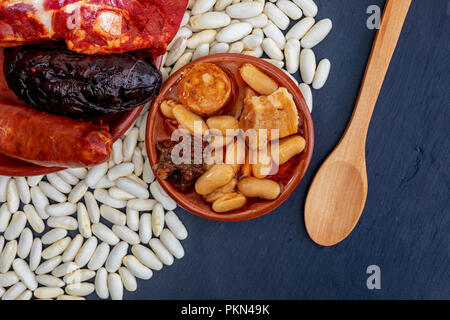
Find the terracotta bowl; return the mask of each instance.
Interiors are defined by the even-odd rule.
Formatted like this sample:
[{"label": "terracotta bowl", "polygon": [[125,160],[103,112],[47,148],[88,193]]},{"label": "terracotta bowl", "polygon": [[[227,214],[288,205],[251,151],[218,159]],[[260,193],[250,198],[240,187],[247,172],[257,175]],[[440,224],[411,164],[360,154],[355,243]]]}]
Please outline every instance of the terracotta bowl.
[{"label": "terracotta bowl", "polygon": [[166,99],[176,97],[178,83],[185,69],[200,63],[213,63],[222,68],[230,77],[233,83],[232,88],[232,97],[229,103],[234,105],[238,97],[243,95],[245,85],[238,72],[239,67],[245,63],[250,63],[258,67],[275,80],[281,87],[285,87],[292,94],[300,115],[301,133],[306,140],[306,148],[304,152],[297,156],[281,167],[276,179],[282,185],[282,193],[276,200],[270,201],[251,199],[245,207],[239,210],[221,214],[214,212],[209,204],[193,190],[184,193],[177,190],[170,181],[157,178],[164,190],[184,209],[204,218],[221,221],[239,221],[257,218],[274,210],[286,200],[299,184],[306,172],[312,156],[314,144],[314,133],[312,120],[305,101],[297,85],[280,69],[261,59],[239,54],[218,54],[205,57],[189,64],[171,76],[165,83],[160,93],[153,103],[147,122],[146,134],[148,155],[152,167],[159,162],[159,156],[156,149],[157,142],[163,140],[170,139],[170,131],[164,123],[164,118],[160,111],[160,103]]},{"label": "terracotta bowl", "polygon": [[[13,176],[26,176],[41,175],[55,172],[66,169],[65,168],[51,167],[45,167],[32,164],[5,156],[0,154],[0,175]],[[139,115],[143,108],[142,106],[129,111],[100,117],[99,120],[109,125],[113,140],[114,141],[120,138],[133,123]],[[9,102],[22,103],[8,87],[3,75],[3,49],[0,48],[0,101]],[[158,69],[161,67],[162,57],[158,57],[154,62]]]}]

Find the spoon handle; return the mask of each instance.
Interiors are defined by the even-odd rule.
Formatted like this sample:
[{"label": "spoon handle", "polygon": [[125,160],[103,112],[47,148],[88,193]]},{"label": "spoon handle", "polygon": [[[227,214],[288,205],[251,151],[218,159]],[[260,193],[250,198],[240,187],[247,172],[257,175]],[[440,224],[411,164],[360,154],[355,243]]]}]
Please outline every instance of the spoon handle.
[{"label": "spoon handle", "polygon": [[344,140],[351,141],[352,144],[358,141],[361,143],[360,147],[364,148],[368,129],[373,112],[394,52],[405,20],[412,0],[387,0],[384,11],[379,31],[377,33],[360,90],[359,94],[351,120],[346,132]]}]

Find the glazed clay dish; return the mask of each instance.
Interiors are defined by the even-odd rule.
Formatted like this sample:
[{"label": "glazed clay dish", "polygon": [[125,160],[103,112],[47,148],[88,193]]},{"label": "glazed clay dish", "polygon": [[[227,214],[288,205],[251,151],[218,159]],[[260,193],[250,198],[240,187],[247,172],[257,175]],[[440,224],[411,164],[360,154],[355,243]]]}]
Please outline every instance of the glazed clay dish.
[{"label": "glazed clay dish", "polygon": [[295,83],[281,70],[264,60],[239,54],[218,54],[199,59],[180,69],[167,80],[153,104],[147,121],[147,150],[150,162],[156,177],[163,188],[181,207],[204,218],[222,221],[234,221],[254,219],[272,211],[281,205],[297,187],[307,170],[313,153],[314,137],[312,120],[304,98]]},{"label": "glazed clay dish", "polygon": [[[16,159],[0,154],[0,175],[13,176],[30,176],[47,174],[59,171],[66,168],[52,167],[47,167],[41,166]],[[137,118],[144,107],[141,106],[129,111],[106,115],[91,120],[96,123],[103,123],[109,126],[113,142],[119,139],[134,122]],[[21,105],[25,105],[23,101],[21,101],[7,85],[3,73],[3,59],[4,61],[3,49],[0,48],[0,103],[9,103]],[[159,70],[162,60],[161,55],[152,62]]]}]

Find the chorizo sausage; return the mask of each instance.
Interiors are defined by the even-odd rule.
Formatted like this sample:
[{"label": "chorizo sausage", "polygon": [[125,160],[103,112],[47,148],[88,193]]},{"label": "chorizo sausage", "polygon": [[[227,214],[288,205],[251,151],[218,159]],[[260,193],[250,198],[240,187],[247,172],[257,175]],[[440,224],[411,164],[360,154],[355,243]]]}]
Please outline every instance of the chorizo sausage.
[{"label": "chorizo sausage", "polygon": [[0,102],[0,153],[7,156],[42,166],[51,167],[57,166],[62,167],[75,167],[90,166],[104,162],[109,158],[112,146],[112,138],[107,125],[97,125],[87,122],[50,114],[22,106]]}]

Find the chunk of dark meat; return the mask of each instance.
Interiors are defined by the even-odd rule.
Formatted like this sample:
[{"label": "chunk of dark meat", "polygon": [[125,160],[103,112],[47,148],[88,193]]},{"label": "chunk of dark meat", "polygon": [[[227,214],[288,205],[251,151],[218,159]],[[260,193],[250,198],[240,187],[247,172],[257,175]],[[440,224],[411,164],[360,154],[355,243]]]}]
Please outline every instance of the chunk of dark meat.
[{"label": "chunk of dark meat", "polygon": [[[206,171],[203,164],[194,164],[193,160],[195,156],[194,144],[195,138],[191,138],[191,164],[187,164],[183,163],[179,164],[174,164],[172,157],[172,150],[180,143],[175,141],[166,140],[158,143],[156,147],[160,155],[159,163],[154,168],[158,176],[163,179],[169,179],[177,189],[183,192],[187,191],[190,187],[194,185],[197,179]],[[202,142],[202,153],[207,144],[206,142]],[[179,155],[183,157],[182,150]]]},{"label": "chunk of dark meat", "polygon": [[129,54],[94,55],[90,56],[69,51],[64,45],[49,43],[5,49],[4,72],[8,84],[17,96],[35,108],[49,113],[77,118],[86,118],[129,110],[144,104],[152,99],[159,91],[162,82],[160,72],[148,62]]}]

